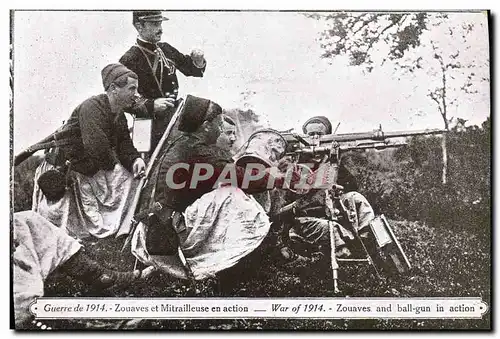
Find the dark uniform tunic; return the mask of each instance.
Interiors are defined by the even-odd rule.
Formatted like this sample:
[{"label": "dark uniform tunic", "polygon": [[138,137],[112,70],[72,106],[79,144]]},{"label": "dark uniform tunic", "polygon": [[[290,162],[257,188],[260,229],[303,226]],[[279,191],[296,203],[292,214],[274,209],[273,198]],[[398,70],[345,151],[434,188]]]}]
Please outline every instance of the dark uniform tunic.
[{"label": "dark uniform tunic", "polygon": [[106,94],[101,94],[87,99],[76,108],[63,128],[75,129],[80,131],[82,135],[75,135],[76,140],[74,145],[61,147],[65,160],[71,160],[71,168],[76,171],[89,176],[93,175],[99,170],[111,170],[118,161],[127,169],[132,172],[133,161],[141,156],[133,145],[129,132],[126,119],[122,112],[116,116],[111,110],[109,100]]},{"label": "dark uniform tunic", "polygon": [[[286,192],[284,200],[288,203],[290,203],[298,199],[307,202],[308,207],[300,209],[301,215],[324,217],[325,190],[312,190],[306,195],[300,195],[290,191]],[[352,174],[345,166],[342,162],[338,165],[338,170],[336,184],[343,186],[345,193],[357,191],[358,185],[356,178]],[[304,163],[312,163],[316,165],[311,168],[314,171],[318,169],[320,164],[315,157],[302,157],[301,160]]]},{"label": "dark uniform tunic", "polygon": [[[191,56],[182,54],[176,49],[167,43],[161,42],[155,45],[137,38],[137,44],[132,46],[118,61],[137,74],[139,85],[138,91],[146,100],[144,104],[145,109],[136,109],[131,112],[139,118],[154,118],[152,130],[152,151],[156,146],[174,113],[171,109],[166,112],[154,113],[154,100],[171,96],[176,98],[179,86],[176,71],[177,69],[186,76],[202,77],[206,67],[200,68],[196,67],[193,62]],[[161,51],[157,51],[158,47]]]},{"label": "dark uniform tunic", "polygon": [[[159,201],[162,205],[177,211],[182,212],[196,200],[206,193],[211,192],[221,173],[226,165],[234,163],[229,153],[215,145],[209,145],[198,136],[194,134],[186,134],[179,137],[173,143],[171,147],[161,160],[156,187],[156,192],[155,201]],[[214,172],[210,179],[199,181],[193,189],[189,188],[193,174],[194,165],[198,163],[209,164],[214,168]],[[249,181],[249,188],[244,189],[247,193],[252,193],[265,191],[270,175],[266,173],[261,179]],[[178,184],[185,183],[185,187],[181,189],[176,189],[169,186],[166,181],[167,172],[174,164],[185,163],[189,165],[189,169],[178,168],[173,174],[173,183]],[[241,167],[235,166],[235,172],[238,186],[241,186],[245,173],[245,169]],[[281,178],[276,178],[274,187],[279,187],[283,185],[284,180]],[[201,175],[206,174],[202,171]],[[252,174],[255,174],[255,169]]]},{"label": "dark uniform tunic", "polygon": [[[347,169],[342,161],[339,163],[336,184],[340,185],[344,187],[344,192],[358,191],[358,184],[356,179],[352,173]],[[312,156],[308,156],[304,155],[300,158],[302,163],[311,163],[315,166],[311,168],[314,172],[320,165],[320,161],[322,157]]]}]

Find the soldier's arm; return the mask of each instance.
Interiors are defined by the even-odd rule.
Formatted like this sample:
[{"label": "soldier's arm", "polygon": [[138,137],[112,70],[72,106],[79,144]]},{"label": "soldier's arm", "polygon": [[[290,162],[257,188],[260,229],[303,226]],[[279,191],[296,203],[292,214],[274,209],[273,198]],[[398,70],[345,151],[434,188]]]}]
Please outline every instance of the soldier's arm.
[{"label": "soldier's arm", "polygon": [[203,77],[206,67],[206,63],[205,59],[203,65],[196,65],[190,55],[185,55],[180,52],[176,49],[170,45],[166,43],[162,43],[160,46],[165,54],[167,58],[173,60],[176,65],[177,69],[181,72],[186,76]]},{"label": "soldier's arm", "polygon": [[128,170],[132,172],[133,161],[141,156],[133,144],[128,129],[127,122],[125,117],[122,113],[116,124],[118,138],[117,149],[117,154],[120,161],[123,166]]}]

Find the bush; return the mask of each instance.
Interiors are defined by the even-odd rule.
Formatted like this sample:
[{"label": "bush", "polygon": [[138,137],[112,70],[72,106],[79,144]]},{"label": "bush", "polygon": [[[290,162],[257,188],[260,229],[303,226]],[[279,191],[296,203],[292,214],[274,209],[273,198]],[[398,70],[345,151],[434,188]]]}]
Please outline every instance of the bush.
[{"label": "bush", "polygon": [[377,213],[383,213],[391,217],[412,220],[421,220],[433,223],[466,224],[479,226],[490,223],[491,199],[491,167],[490,120],[488,119],[481,126],[455,127],[447,134],[448,166],[447,183],[443,185],[441,180],[442,170],[441,136],[429,136],[408,138],[408,146],[395,150],[351,152],[343,158],[347,166],[358,178],[361,187],[360,192],[364,194],[373,205]]}]

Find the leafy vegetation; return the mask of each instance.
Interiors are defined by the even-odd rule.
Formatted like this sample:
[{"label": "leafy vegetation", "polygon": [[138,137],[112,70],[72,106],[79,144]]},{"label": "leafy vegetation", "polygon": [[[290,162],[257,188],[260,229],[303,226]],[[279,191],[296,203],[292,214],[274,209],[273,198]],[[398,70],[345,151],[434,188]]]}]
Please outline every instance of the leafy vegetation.
[{"label": "leafy vegetation", "polygon": [[447,136],[449,147],[449,163],[448,180],[446,184],[441,183],[440,165],[442,161],[440,151],[440,137],[421,137],[409,139],[407,146],[395,150],[352,152],[346,155],[344,159],[348,167],[360,181],[363,193],[378,211],[395,218],[425,221],[437,227],[452,229],[462,227],[489,235],[490,227],[491,195],[491,159],[490,120],[489,118],[480,126],[472,126],[466,127],[460,124],[451,129]]},{"label": "leafy vegetation", "polygon": [[[437,13],[417,12],[395,13],[377,13],[342,12],[325,14],[306,14],[306,16],[326,22],[328,28],[321,34],[320,42],[324,52],[322,57],[330,60],[342,56],[348,56],[350,66],[358,66],[370,73],[374,68],[383,66],[386,62],[394,68],[394,77],[399,79],[404,76],[410,76],[417,79],[417,75],[424,78],[420,78],[429,98],[433,102],[443,121],[444,129],[448,131],[454,119],[450,114],[451,108],[459,106],[479,93],[480,83],[489,82],[489,58],[486,45],[477,43],[478,31],[485,38],[487,22],[485,14],[475,13],[475,19],[462,13]],[[441,182],[446,185],[448,168],[447,134],[441,138],[442,160],[440,165],[442,169]]]}]

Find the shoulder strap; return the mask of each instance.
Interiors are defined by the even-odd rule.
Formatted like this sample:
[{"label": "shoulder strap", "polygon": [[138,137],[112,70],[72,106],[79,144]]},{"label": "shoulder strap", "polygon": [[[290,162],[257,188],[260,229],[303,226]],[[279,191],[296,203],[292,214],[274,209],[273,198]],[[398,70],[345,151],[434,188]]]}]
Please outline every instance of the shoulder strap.
[{"label": "shoulder strap", "polygon": [[146,52],[148,53],[156,56],[156,54],[147,49],[136,44],[135,47],[139,48],[147,62],[150,69],[154,78],[160,93],[161,93],[162,96],[165,96],[161,87],[160,81],[158,79],[156,75],[156,73],[147,55],[146,56]]}]

